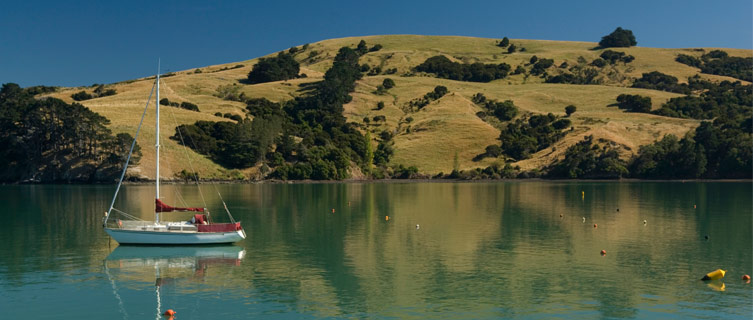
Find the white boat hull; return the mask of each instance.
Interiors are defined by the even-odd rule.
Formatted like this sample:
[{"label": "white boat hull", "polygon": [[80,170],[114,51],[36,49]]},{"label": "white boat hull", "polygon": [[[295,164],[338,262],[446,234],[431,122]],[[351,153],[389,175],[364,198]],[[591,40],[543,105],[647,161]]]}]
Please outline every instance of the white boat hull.
[{"label": "white boat hull", "polygon": [[246,236],[244,231],[240,230],[229,232],[181,232],[129,230],[109,228],[105,228],[105,232],[120,244],[138,244],[161,245],[189,245],[212,244],[233,243],[245,239]]}]

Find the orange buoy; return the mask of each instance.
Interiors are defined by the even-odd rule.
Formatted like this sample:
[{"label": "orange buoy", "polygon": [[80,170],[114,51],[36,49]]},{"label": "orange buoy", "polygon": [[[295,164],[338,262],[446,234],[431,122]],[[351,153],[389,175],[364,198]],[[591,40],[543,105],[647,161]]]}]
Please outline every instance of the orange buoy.
[{"label": "orange buoy", "polygon": [[601,255],[606,255],[606,250],[601,250],[600,254],[601,252]]},{"label": "orange buoy", "polygon": [[746,281],[750,281],[751,279],[751,277],[750,276],[746,274],[747,275],[743,275],[742,278],[742,280]]},{"label": "orange buoy", "polygon": [[385,221],[388,221],[389,220],[389,216],[385,216]]},{"label": "orange buoy", "polygon": [[597,228],[598,227],[597,224],[593,224],[595,225],[592,227]]},{"label": "orange buoy", "polygon": [[335,209],[333,207],[332,209],[332,213],[335,213]]},{"label": "orange buoy", "polygon": [[171,317],[175,315],[177,313],[173,310],[171,309],[167,309],[169,310],[165,311],[164,315],[167,316]]},{"label": "orange buoy", "polygon": [[694,209],[697,208],[697,207],[694,203]]}]

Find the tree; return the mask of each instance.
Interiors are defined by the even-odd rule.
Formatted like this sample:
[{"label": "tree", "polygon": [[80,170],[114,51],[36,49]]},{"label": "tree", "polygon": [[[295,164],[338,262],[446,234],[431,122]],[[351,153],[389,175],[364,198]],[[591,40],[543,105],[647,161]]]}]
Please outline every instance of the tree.
[{"label": "tree", "polygon": [[621,109],[626,109],[631,112],[636,112],[649,113],[651,110],[651,98],[638,95],[632,95],[622,94],[617,97],[618,107]]},{"label": "tree", "polygon": [[361,40],[358,44],[356,49],[355,50],[358,55],[362,55],[367,53],[369,49],[368,48],[365,41],[363,40]]},{"label": "tree", "polygon": [[507,47],[509,45],[509,41],[508,37],[504,37],[498,45],[500,47]]},{"label": "tree", "polygon": [[517,48],[514,44],[510,44],[508,48],[508,51],[506,51],[510,54],[515,52]]},{"label": "tree", "polygon": [[572,105],[569,105],[565,107],[565,111],[567,116],[568,117],[575,112],[576,112],[577,109],[576,106]]},{"label": "tree", "polygon": [[617,27],[612,33],[603,37],[599,43],[599,46],[603,48],[618,47],[628,47],[637,45],[636,39],[631,30],[623,29],[621,27]]},{"label": "tree", "polygon": [[537,62],[538,61],[538,57],[535,55],[531,57],[529,61],[530,64],[533,64]]},{"label": "tree", "polygon": [[385,78],[383,81],[382,86],[386,89],[390,89],[394,87],[395,86],[395,82],[391,79],[389,78]]},{"label": "tree", "polygon": [[248,82],[252,84],[291,79],[294,78],[298,75],[300,68],[299,63],[294,59],[292,55],[281,51],[276,57],[268,58],[261,58],[258,63],[255,64],[248,75]]}]

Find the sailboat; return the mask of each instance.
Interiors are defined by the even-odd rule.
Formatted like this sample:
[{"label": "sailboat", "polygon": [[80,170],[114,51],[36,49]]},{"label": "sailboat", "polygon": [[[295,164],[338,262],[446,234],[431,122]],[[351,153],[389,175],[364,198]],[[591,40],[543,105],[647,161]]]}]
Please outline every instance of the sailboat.
[{"label": "sailboat", "polygon": [[[230,219],[231,223],[215,223],[211,221],[208,209],[201,207],[175,207],[164,203],[160,198],[160,109],[159,98],[160,73],[158,68],[156,79],[143,113],[109,209],[105,213],[103,223],[104,231],[113,239],[122,244],[165,245],[191,245],[233,243],[245,239],[246,235],[240,223],[234,220],[223,199],[224,208]],[[155,187],[156,191],[154,217],[153,221],[144,220],[128,213],[114,208],[115,202],[119,192],[141,128],[155,88],[156,86],[156,97],[155,101],[156,111],[156,172]],[[178,221],[162,221],[159,214],[174,211],[194,213],[190,220],[186,219]],[[127,219],[110,219],[114,210]]]}]

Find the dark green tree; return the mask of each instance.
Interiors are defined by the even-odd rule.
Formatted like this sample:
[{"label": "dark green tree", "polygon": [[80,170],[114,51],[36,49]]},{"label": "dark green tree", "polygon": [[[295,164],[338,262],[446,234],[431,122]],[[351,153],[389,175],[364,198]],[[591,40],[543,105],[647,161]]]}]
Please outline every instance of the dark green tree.
[{"label": "dark green tree", "polygon": [[572,114],[576,112],[577,109],[576,106],[572,105],[569,105],[565,107],[566,116],[568,117]]},{"label": "dark green tree", "polygon": [[650,97],[636,95],[620,94],[616,99],[618,103],[618,107],[621,109],[625,109],[631,112],[650,113],[652,105]]},{"label": "dark green tree", "polygon": [[299,63],[294,59],[292,55],[281,51],[276,57],[268,58],[261,58],[258,63],[255,64],[248,75],[248,82],[252,84],[292,79],[298,75],[300,67]]},{"label": "dark green tree", "polygon": [[623,29],[620,27],[618,27],[610,34],[603,37],[599,43],[599,46],[603,48],[616,47],[628,47],[637,45],[636,39],[631,30]]},{"label": "dark green tree", "polygon": [[499,47],[503,47],[503,48],[508,46],[509,45],[509,41],[508,37],[504,37],[500,42],[498,45]]}]

